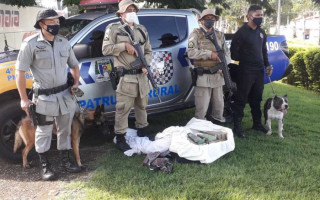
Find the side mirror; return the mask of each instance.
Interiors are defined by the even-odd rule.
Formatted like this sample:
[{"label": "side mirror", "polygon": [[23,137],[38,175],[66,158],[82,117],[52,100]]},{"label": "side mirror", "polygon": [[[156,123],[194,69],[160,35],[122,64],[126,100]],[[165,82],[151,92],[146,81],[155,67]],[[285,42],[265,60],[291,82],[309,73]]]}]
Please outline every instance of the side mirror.
[{"label": "side mirror", "polygon": [[91,45],[87,44],[83,44],[79,43],[73,46],[73,50],[77,59],[79,60],[83,58],[91,58],[92,56],[92,54]]}]

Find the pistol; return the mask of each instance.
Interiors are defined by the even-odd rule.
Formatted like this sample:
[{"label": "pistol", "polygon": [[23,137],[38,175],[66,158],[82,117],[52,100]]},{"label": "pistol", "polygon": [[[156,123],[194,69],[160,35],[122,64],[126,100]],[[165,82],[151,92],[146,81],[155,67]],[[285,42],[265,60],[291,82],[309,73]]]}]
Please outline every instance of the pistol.
[{"label": "pistol", "polygon": [[38,123],[36,115],[36,105],[34,104],[29,104],[28,109],[29,116],[32,122],[33,126],[37,126],[38,124]]}]

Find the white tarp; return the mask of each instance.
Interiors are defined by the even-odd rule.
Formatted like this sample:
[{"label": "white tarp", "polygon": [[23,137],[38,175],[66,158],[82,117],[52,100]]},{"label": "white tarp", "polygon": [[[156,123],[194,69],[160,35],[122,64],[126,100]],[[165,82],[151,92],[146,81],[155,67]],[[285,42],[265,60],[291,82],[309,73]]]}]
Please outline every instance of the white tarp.
[{"label": "white tarp", "polygon": [[[142,153],[146,154],[154,152],[162,152],[170,151],[176,153],[181,157],[194,161],[199,161],[202,163],[211,163],[227,153],[234,150],[235,144],[232,130],[228,128],[222,126],[216,125],[209,121],[192,118],[185,127],[173,126],[166,129],[162,132],[157,134],[154,141],[150,141],[147,137],[137,137],[136,131],[132,129],[128,129],[126,138],[127,142],[132,149],[125,152],[126,155],[130,156],[136,153]],[[227,134],[227,140],[209,144],[199,145],[195,144],[189,140],[187,134],[191,132],[196,133],[200,131],[205,132],[223,132]]]}]

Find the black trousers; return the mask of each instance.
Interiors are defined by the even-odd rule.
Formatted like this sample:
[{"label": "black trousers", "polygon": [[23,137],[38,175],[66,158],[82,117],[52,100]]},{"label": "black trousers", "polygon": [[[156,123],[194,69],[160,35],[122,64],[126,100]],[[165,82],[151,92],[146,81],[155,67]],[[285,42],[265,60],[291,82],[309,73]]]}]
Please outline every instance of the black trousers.
[{"label": "black trousers", "polygon": [[239,70],[237,72],[237,91],[234,97],[234,101],[232,104],[232,109],[234,113],[234,117],[243,119],[244,113],[244,107],[248,101],[251,108],[252,119],[254,124],[261,124],[261,117],[262,113],[260,108],[261,104],[264,87],[264,73],[263,69],[261,70],[251,71],[253,70],[247,71],[245,70],[245,66],[239,66]]}]

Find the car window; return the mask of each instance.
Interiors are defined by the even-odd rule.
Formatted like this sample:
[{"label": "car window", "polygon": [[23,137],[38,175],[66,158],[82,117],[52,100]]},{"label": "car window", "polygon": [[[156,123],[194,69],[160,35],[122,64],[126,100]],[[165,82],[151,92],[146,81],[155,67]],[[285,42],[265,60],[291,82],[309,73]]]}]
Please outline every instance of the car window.
[{"label": "car window", "polygon": [[103,23],[99,25],[89,32],[83,39],[80,43],[85,44],[87,44],[96,40],[97,40],[97,36],[99,36],[98,32],[103,32],[103,37],[104,35],[104,33],[107,26],[111,23],[112,23],[116,22],[120,20],[120,18],[116,19],[114,19]]},{"label": "car window", "polygon": [[88,24],[92,21],[90,20],[66,19],[64,23],[62,23],[59,30],[59,34],[64,36],[69,40],[76,34],[81,30]]},{"label": "car window", "polygon": [[92,58],[98,57],[102,57],[103,56],[102,51],[102,46],[105,30],[107,26],[111,23],[113,23],[119,21],[119,19],[115,19],[103,23],[99,25],[89,32],[79,43],[84,44],[90,44],[91,48],[92,56]]},{"label": "car window", "polygon": [[158,48],[162,48],[172,46],[184,40],[187,36],[187,18],[185,17],[171,16],[139,16],[139,22],[146,27],[148,33],[152,48],[154,49]]}]

